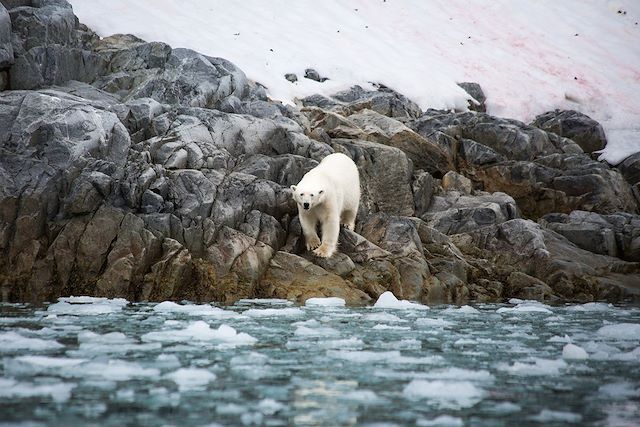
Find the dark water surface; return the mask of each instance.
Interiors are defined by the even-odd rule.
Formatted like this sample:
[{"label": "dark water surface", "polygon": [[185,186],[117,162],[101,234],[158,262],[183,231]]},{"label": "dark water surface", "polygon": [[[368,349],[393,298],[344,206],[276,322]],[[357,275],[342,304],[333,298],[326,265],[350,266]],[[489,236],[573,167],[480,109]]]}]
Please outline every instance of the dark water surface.
[{"label": "dark water surface", "polygon": [[460,426],[563,425],[640,426],[640,308],[631,306],[614,306],[601,303],[555,307],[513,300],[510,304],[480,304],[469,307],[413,307],[405,309],[355,308],[332,306],[333,300],[320,300],[316,306],[295,307],[283,300],[247,301],[222,309],[208,305],[128,304],[124,299],[68,298],[44,307],[15,304],[0,304],[0,425],[200,426],[266,425],[334,426],[351,425],[390,426]]}]

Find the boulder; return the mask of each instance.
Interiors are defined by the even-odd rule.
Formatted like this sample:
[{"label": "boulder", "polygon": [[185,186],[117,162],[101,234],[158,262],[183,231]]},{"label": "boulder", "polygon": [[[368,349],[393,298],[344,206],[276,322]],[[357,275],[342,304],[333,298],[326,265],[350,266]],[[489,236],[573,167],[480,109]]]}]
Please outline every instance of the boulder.
[{"label": "boulder", "polygon": [[10,15],[2,4],[0,4],[0,70],[6,69],[12,65],[14,61],[14,56],[12,42],[12,31]]},{"label": "boulder", "polygon": [[537,116],[531,125],[566,138],[570,139],[579,145],[585,153],[592,153],[605,148],[607,141],[603,128],[599,123],[582,113],[572,110],[557,110],[547,112]]}]

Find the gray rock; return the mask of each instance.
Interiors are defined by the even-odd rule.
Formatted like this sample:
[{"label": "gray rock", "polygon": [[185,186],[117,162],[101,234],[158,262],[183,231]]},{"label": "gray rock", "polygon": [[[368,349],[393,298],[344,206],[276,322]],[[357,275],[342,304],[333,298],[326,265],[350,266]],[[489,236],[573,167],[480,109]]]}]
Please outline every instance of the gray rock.
[{"label": "gray rock", "polygon": [[622,174],[625,179],[629,184],[634,185],[640,183],[640,153],[636,153],[628,157],[616,167]]},{"label": "gray rock", "polygon": [[472,82],[462,82],[457,84],[468,93],[473,99],[472,101],[469,101],[469,109],[473,111],[482,112],[486,112],[486,97],[479,84]]},{"label": "gray rock", "polygon": [[304,76],[305,78],[319,82],[323,82],[329,79],[325,77],[321,77],[319,73],[315,70],[310,68],[305,70],[305,74]]},{"label": "gray rock", "polygon": [[11,20],[9,14],[3,5],[0,3],[0,70],[6,69],[12,65],[14,61],[14,56],[12,42]]},{"label": "gray rock", "polygon": [[65,1],[38,1],[26,6],[9,9],[10,13],[13,31],[16,35],[19,42],[17,52],[25,52],[35,47],[46,47],[54,45],[58,45],[70,48],[80,48],[79,29],[79,22],[72,9],[70,4]]},{"label": "gray rock", "polygon": [[456,191],[467,195],[471,194],[473,189],[471,180],[453,171],[449,171],[443,176],[442,181],[442,188],[446,191]]},{"label": "gray rock", "polygon": [[414,173],[414,179],[412,183],[412,188],[414,200],[415,212],[415,216],[420,217],[426,212],[431,204],[434,191],[434,182],[433,178],[430,174],[420,170]]},{"label": "gray rock", "polygon": [[10,84],[13,89],[37,89],[45,86],[58,85],[73,80],[91,82],[106,71],[106,63],[98,54],[78,48],[70,48],[60,45],[36,46],[16,58],[10,74]]},{"label": "gray rock", "polygon": [[594,253],[616,257],[629,261],[640,262],[640,216],[626,213],[618,213],[610,215],[602,215],[592,212],[574,211],[569,214],[550,214],[543,217],[540,222],[544,226],[562,235],[577,246]]},{"label": "gray rock", "polygon": [[298,81],[297,75],[293,73],[288,73],[284,75],[285,79],[291,82],[292,83],[294,83]]},{"label": "gray rock", "polygon": [[604,131],[600,124],[585,114],[572,110],[556,110],[541,114],[533,121],[531,125],[570,139],[577,143],[586,153],[592,153],[596,151],[604,149],[607,143]]},{"label": "gray rock", "polygon": [[333,139],[333,146],[336,151],[345,153],[354,160],[360,172],[361,186],[361,197],[360,216],[366,215],[370,213],[383,212],[393,215],[411,216],[414,212],[414,203],[411,188],[412,165],[405,154],[397,148],[371,142],[356,140]]},{"label": "gray rock", "polygon": [[504,193],[482,194],[471,196],[455,191],[451,191],[434,197],[431,205],[427,212],[421,217],[428,225],[445,234],[450,235],[468,232],[483,227],[496,225],[514,219],[518,217],[517,207],[513,198]]}]

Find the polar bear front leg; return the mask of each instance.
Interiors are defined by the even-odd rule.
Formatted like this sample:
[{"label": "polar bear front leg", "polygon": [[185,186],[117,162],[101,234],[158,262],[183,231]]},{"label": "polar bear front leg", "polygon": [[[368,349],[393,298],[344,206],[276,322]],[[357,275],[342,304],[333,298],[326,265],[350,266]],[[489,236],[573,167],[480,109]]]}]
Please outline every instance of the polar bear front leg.
[{"label": "polar bear front leg", "polygon": [[339,219],[337,216],[328,218],[322,223],[322,244],[318,248],[313,251],[316,256],[324,258],[329,258],[335,253],[337,245],[339,233]]},{"label": "polar bear front leg", "polygon": [[317,222],[315,218],[311,218],[307,215],[300,213],[299,217],[304,237],[305,237],[306,249],[309,251],[317,248],[320,246],[321,242],[316,232],[316,224]]}]

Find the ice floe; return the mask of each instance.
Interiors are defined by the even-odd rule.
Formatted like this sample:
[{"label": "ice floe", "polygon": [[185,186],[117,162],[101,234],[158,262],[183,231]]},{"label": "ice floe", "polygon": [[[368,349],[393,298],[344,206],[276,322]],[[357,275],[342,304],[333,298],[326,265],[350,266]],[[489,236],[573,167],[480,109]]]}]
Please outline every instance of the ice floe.
[{"label": "ice floe", "polygon": [[598,388],[598,392],[608,399],[619,400],[627,399],[640,396],[640,389],[637,384],[633,384],[629,382],[625,381],[611,383],[602,385]]},{"label": "ice floe", "polygon": [[534,416],[531,416],[530,419],[541,423],[578,423],[582,421],[582,415],[571,412],[563,411],[556,411],[547,409],[543,409],[541,412]]},{"label": "ice floe", "polygon": [[209,370],[198,368],[181,368],[164,376],[177,384],[180,391],[203,388],[217,378],[215,374]]},{"label": "ice floe", "polygon": [[575,345],[571,343],[568,343],[563,347],[562,354],[563,359],[572,360],[584,360],[589,358],[588,354],[582,347]]},{"label": "ice floe", "polygon": [[418,419],[415,424],[419,427],[464,427],[464,422],[461,418],[455,417],[448,415],[441,415],[437,417],[432,419]]},{"label": "ice floe", "polygon": [[552,360],[554,359],[532,358],[531,362],[516,362],[511,365],[500,365],[499,368],[513,375],[530,376],[558,375],[562,369],[566,368],[567,364],[562,359]]},{"label": "ice floe", "polygon": [[171,343],[176,342],[205,341],[211,341],[237,345],[249,345],[254,344],[257,340],[253,337],[245,333],[239,333],[232,327],[224,324],[213,330],[205,321],[196,321],[187,326],[185,329],[156,331],[144,334],[141,338],[143,341],[150,342],[154,341]]},{"label": "ice floe", "polygon": [[597,334],[603,337],[616,340],[640,340],[640,324],[632,323],[618,323],[614,324],[606,325],[597,330]]},{"label": "ice floe", "polygon": [[70,399],[72,390],[76,387],[76,384],[61,382],[40,383],[20,382],[14,379],[0,378],[0,397],[5,398],[22,398],[38,396],[47,396],[57,403],[64,403]]},{"label": "ice floe", "polygon": [[336,297],[329,297],[321,298],[310,298],[305,301],[305,306],[312,307],[343,307],[347,304],[344,299]]},{"label": "ice floe", "polygon": [[417,326],[421,327],[438,328],[445,328],[453,326],[455,323],[451,322],[451,321],[440,318],[418,318],[415,322]]},{"label": "ice floe", "polygon": [[471,407],[483,399],[486,393],[483,389],[468,381],[448,381],[436,380],[432,381],[424,380],[412,380],[403,390],[404,396],[410,399],[419,400],[427,400],[428,403],[433,403],[442,408],[451,408],[455,409]]},{"label": "ice floe", "polygon": [[0,353],[5,353],[21,351],[29,351],[36,352],[59,349],[64,347],[63,345],[54,340],[46,340],[38,338],[32,338],[24,336],[12,331],[0,332]]},{"label": "ice floe", "polygon": [[58,298],[58,302],[50,305],[46,308],[48,313],[60,315],[78,315],[76,316],[108,314],[119,312],[130,303],[126,299],[120,298],[108,299],[110,298],[84,297],[75,297],[64,297]]},{"label": "ice floe", "polygon": [[496,313],[511,313],[515,314],[526,313],[532,313],[553,314],[553,312],[549,306],[541,303],[537,301],[528,300],[510,299],[509,302],[516,305],[513,307],[502,307],[496,310]]},{"label": "ice floe", "polygon": [[393,293],[389,291],[385,291],[385,292],[381,294],[376,302],[373,307],[375,308],[392,309],[408,309],[427,310],[430,308],[422,304],[417,303],[406,300],[398,300]]},{"label": "ice floe", "polygon": [[164,301],[154,306],[153,311],[160,313],[169,313],[182,314],[190,316],[203,316],[219,318],[221,319],[236,318],[241,317],[238,313],[228,310],[226,310],[206,304],[184,304],[184,305],[169,301]]},{"label": "ice floe", "polygon": [[266,317],[299,317],[304,315],[304,311],[299,308],[295,307],[289,307],[285,308],[273,308],[257,309],[255,308],[244,311],[242,314],[246,316],[257,318]]}]

